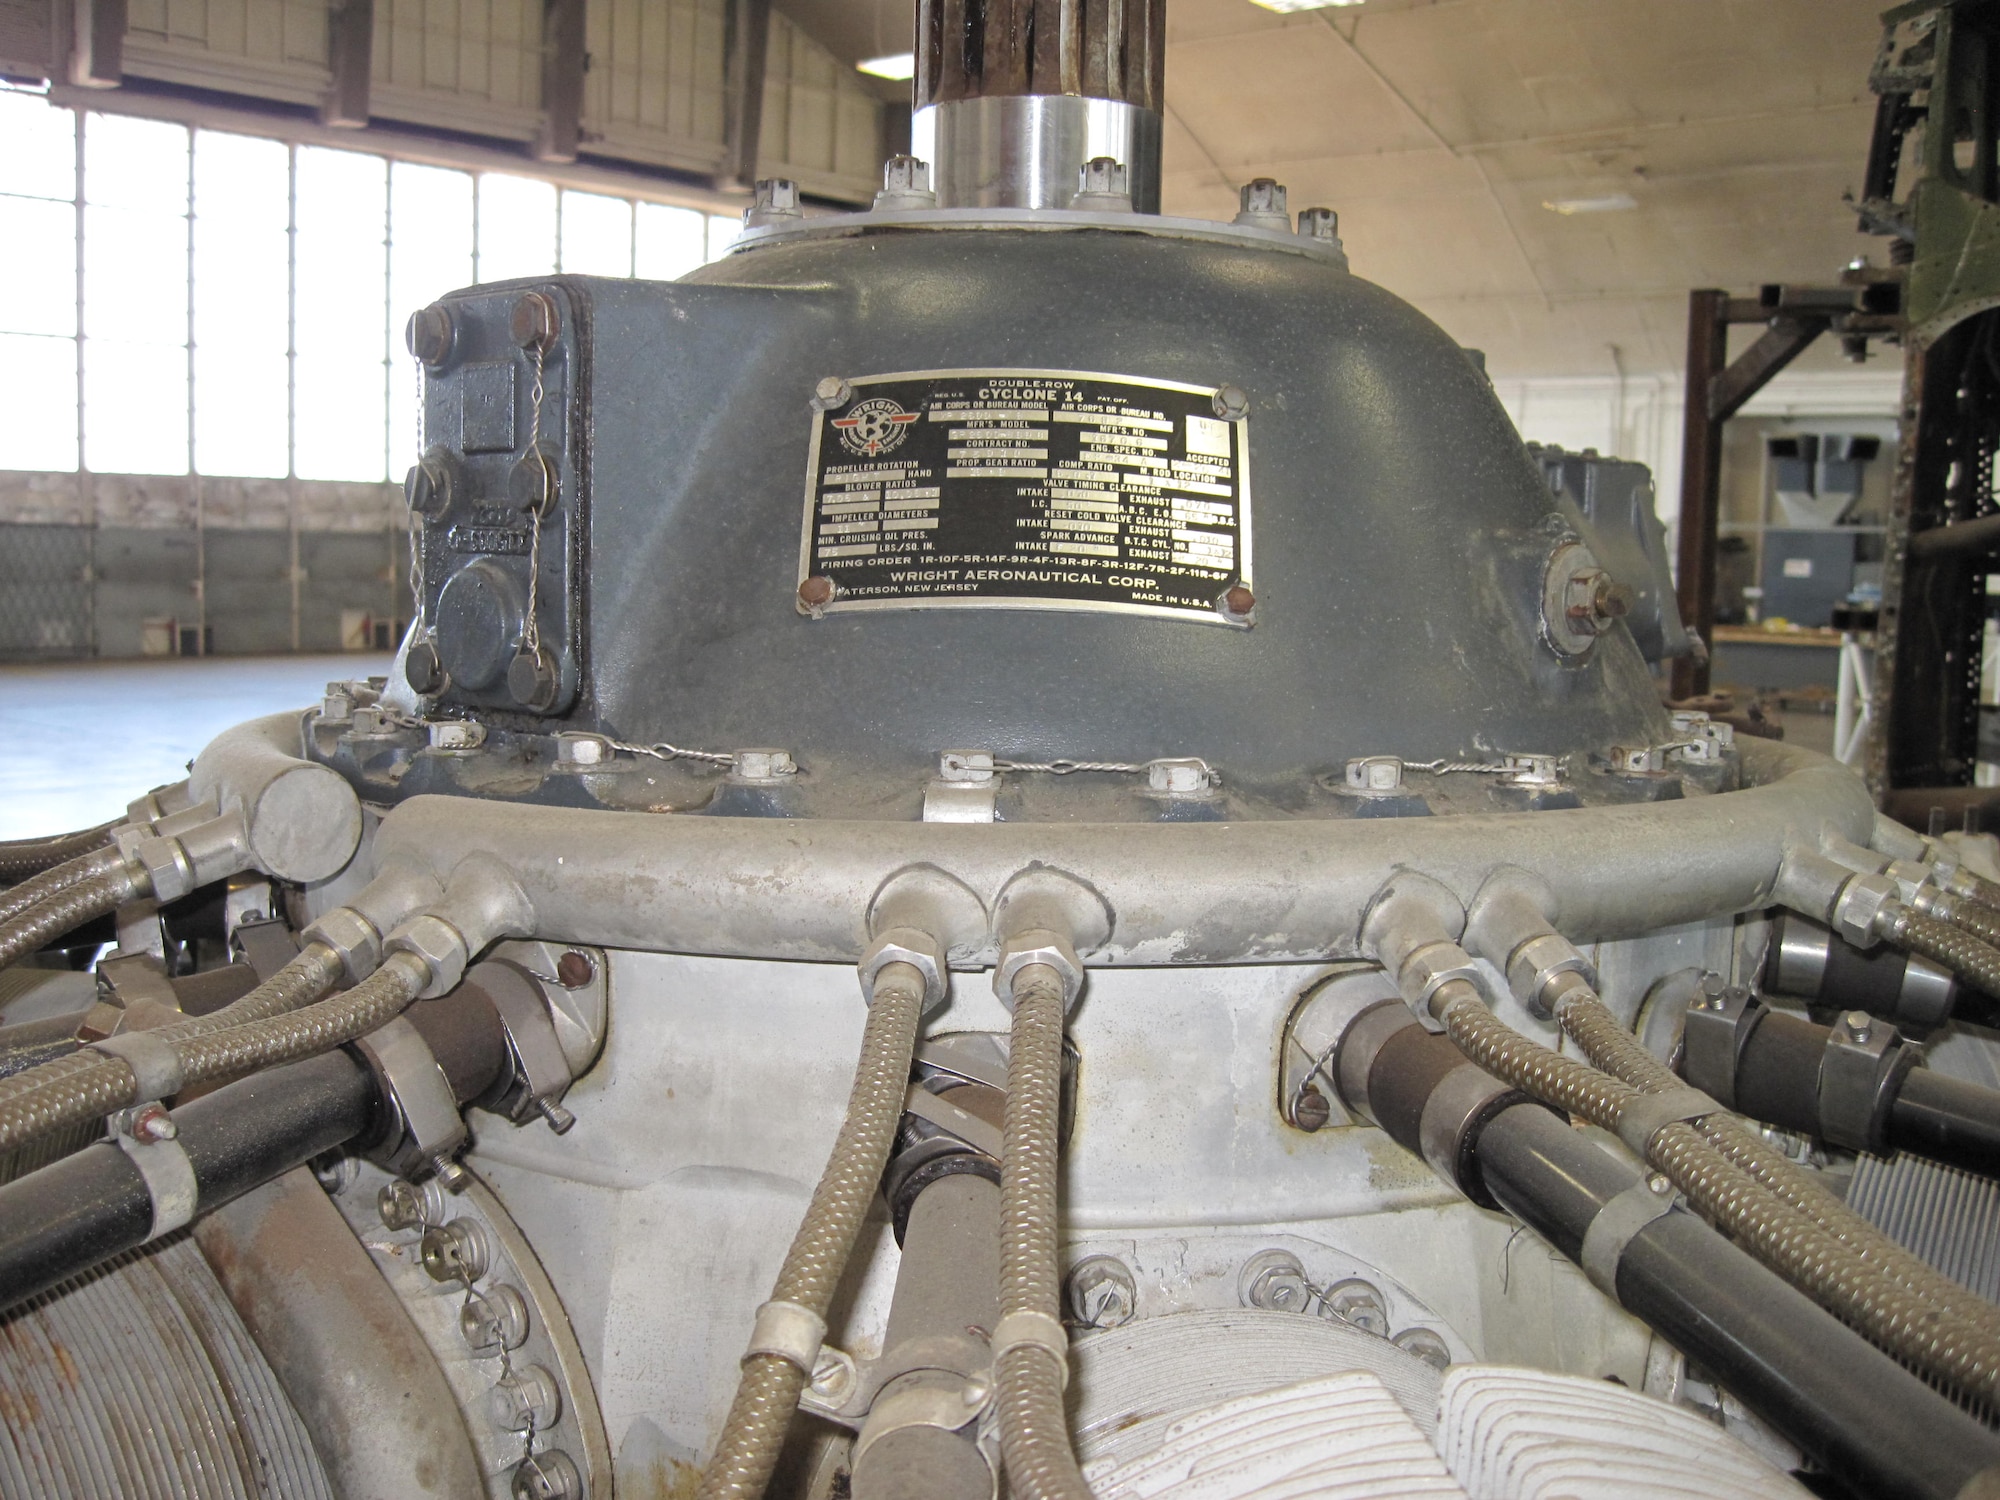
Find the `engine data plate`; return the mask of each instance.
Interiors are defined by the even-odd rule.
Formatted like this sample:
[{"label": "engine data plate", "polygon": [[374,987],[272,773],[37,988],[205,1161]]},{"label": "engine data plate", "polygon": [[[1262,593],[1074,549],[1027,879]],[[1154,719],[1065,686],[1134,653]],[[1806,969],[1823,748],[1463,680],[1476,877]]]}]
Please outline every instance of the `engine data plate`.
[{"label": "engine data plate", "polygon": [[1034,370],[942,370],[853,378],[851,399],[814,417],[798,580],[815,613],[876,608],[963,607],[1135,611],[1230,624],[1217,602],[1233,586],[1252,582],[1247,421],[1217,418],[1214,388],[1093,373]]}]

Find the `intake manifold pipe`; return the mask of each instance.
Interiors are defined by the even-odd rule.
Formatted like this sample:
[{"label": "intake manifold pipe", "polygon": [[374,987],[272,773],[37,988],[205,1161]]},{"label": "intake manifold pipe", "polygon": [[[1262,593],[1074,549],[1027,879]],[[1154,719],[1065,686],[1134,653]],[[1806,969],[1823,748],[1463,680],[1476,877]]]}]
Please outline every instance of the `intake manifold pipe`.
[{"label": "intake manifold pipe", "polygon": [[1860,1493],[1957,1500],[2000,1463],[2000,1440],[1691,1214],[1677,1208],[1670,1191],[1576,1132],[1558,1115],[1474,1066],[1446,1038],[1427,1033],[1397,1000],[1360,998],[1341,1032],[1326,1070],[1347,1110],[1378,1125],[1476,1203],[1503,1208],[1582,1269],[1593,1284],[1714,1374],[1737,1396],[1833,1475]]},{"label": "intake manifold pipe", "polygon": [[1862,1011],[1847,1012],[1831,1028],[1770,1008],[1747,991],[1716,986],[1697,992],[1688,1003],[1680,1070],[1688,1083],[1752,1118],[1848,1149],[1886,1155],[1903,1149],[1986,1176],[2000,1176],[2000,1093],[1924,1068],[1918,1048],[1906,1045],[1895,1027]]}]

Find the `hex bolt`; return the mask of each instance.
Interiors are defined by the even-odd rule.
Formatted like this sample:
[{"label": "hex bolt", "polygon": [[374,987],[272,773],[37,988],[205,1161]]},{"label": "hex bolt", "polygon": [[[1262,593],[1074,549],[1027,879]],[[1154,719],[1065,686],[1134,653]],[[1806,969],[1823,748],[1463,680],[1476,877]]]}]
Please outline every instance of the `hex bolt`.
[{"label": "hex bolt", "polygon": [[421,1229],[442,1219],[446,1209],[446,1199],[442,1186],[432,1179],[420,1184],[399,1177],[384,1185],[377,1194],[378,1214],[384,1226],[393,1231]]},{"label": "hex bolt", "polygon": [[754,748],[735,751],[733,759],[733,768],[736,775],[745,781],[776,781],[796,774],[797,767],[789,752],[783,749]]},{"label": "hex bolt", "polygon": [[454,343],[455,324],[450,310],[441,304],[432,304],[411,315],[406,326],[406,345],[410,353],[424,364],[434,368],[442,365],[449,357]]},{"label": "hex bolt", "polygon": [[423,640],[413,644],[406,656],[404,664],[404,675],[411,689],[422,696],[436,696],[448,686],[448,679],[434,642]]},{"label": "hex bolt", "polygon": [[545,712],[554,705],[558,692],[559,680],[554,660],[544,647],[534,652],[520,651],[512,659],[507,670],[507,682],[510,695],[521,706],[538,713]]},{"label": "hex bolt", "polygon": [[1351,759],[1345,763],[1344,772],[1346,784],[1354,790],[1371,793],[1393,792],[1404,785],[1404,763],[1398,756],[1372,756]]},{"label": "hex bolt", "polygon": [[1320,1131],[1329,1124],[1331,1116],[1331,1105],[1317,1085],[1307,1084],[1298,1094],[1293,1105],[1291,1123],[1297,1128],[1308,1133]]},{"label": "hex bolt", "polygon": [[491,1248],[487,1230],[475,1219],[459,1218],[426,1229],[420,1245],[420,1257],[425,1270],[432,1279],[442,1283],[461,1282],[469,1286],[486,1273],[491,1263]]},{"label": "hex bolt", "polygon": [[1119,1258],[1107,1255],[1091,1255],[1078,1262],[1066,1278],[1065,1299],[1072,1319],[1082,1326],[1100,1330],[1122,1326],[1135,1316],[1137,1308],[1136,1284],[1132,1273]]},{"label": "hex bolt", "polygon": [[1846,1013],[1843,1018],[1846,1027],[1855,1042],[1864,1045],[1869,1042],[1872,1032],[1872,1016],[1864,1011],[1854,1010]]},{"label": "hex bolt", "polygon": [[514,1469],[510,1484],[511,1500],[584,1500],[584,1485],[580,1471],[566,1453],[560,1450],[550,1449],[527,1457]]},{"label": "hex bolt", "polygon": [[526,1300],[516,1288],[503,1284],[496,1284],[479,1293],[470,1294],[459,1313],[459,1328],[465,1343],[476,1355],[493,1356],[518,1348],[526,1341],[530,1320]]},{"label": "hex bolt", "polygon": [[1246,585],[1237,582],[1219,596],[1216,603],[1217,612],[1232,623],[1251,623],[1257,603],[1255,593]]},{"label": "hex bolt", "polygon": [[1441,1337],[1429,1329],[1421,1327],[1412,1327],[1394,1336],[1392,1342],[1440,1372],[1446,1370],[1452,1362],[1449,1348]]},{"label": "hex bolt", "polygon": [[560,495],[560,480],[554,456],[544,447],[537,446],[515,463],[508,476],[509,498],[516,507],[531,514],[546,515],[552,509]]},{"label": "hex bolt", "polygon": [[854,398],[854,389],[847,379],[837,376],[825,376],[817,382],[811,404],[820,411],[834,410],[846,405]]},{"label": "hex bolt", "polygon": [[1269,1249],[1253,1254],[1245,1264],[1239,1278],[1239,1297],[1245,1307],[1293,1313],[1304,1311],[1310,1299],[1312,1289],[1296,1256],[1285,1250]]},{"label": "hex bolt", "polygon": [[359,1176],[360,1166],[358,1159],[347,1154],[335,1152],[321,1155],[310,1164],[315,1179],[329,1195],[337,1195],[352,1186]]},{"label": "hex bolt", "polygon": [[1213,408],[1217,416],[1230,421],[1240,420],[1248,414],[1249,406],[1247,394],[1240,388],[1232,384],[1224,384],[1215,391],[1213,399]]},{"label": "hex bolt", "polygon": [[1348,1278],[1333,1284],[1321,1295],[1321,1316],[1347,1323],[1366,1332],[1387,1338],[1389,1325],[1385,1302],[1379,1290],[1372,1284],[1361,1278]]},{"label": "hex bolt", "polygon": [[576,989],[590,984],[596,976],[596,967],[589,955],[573,949],[565,952],[560,956],[556,968],[556,976],[559,983],[567,989]]},{"label": "hex bolt", "polygon": [[471,1173],[446,1153],[435,1153],[428,1160],[433,1179],[442,1190],[454,1195],[462,1193],[471,1181]]},{"label": "hex bolt", "polygon": [[142,1106],[133,1112],[126,1131],[134,1141],[150,1144],[174,1140],[178,1134],[178,1125],[163,1105],[153,1102]]},{"label": "hex bolt", "polygon": [[797,594],[802,611],[816,616],[835,599],[837,591],[832,580],[824,576],[814,575],[804,580],[798,587]]},{"label": "hex bolt", "polygon": [[540,1365],[527,1365],[507,1372],[488,1392],[488,1414],[496,1427],[513,1432],[545,1431],[557,1422],[561,1409],[561,1394],[553,1376]]},{"label": "hex bolt", "polygon": [[510,315],[510,333],[515,344],[525,349],[545,349],[554,343],[560,331],[560,313],[554,299],[543,292],[529,291],[520,295],[513,304]]},{"label": "hex bolt", "polygon": [[556,1135],[566,1134],[576,1123],[575,1115],[557,1102],[549,1098],[544,1097],[533,1100],[533,1107]]},{"label": "hex bolt", "polygon": [[448,508],[451,498],[450,472],[448,467],[436,458],[428,456],[409,468],[404,483],[405,502],[413,514],[434,518]]},{"label": "hex bolt", "polygon": [[1338,242],[1338,214],[1334,209],[1323,207],[1311,207],[1300,211],[1297,217],[1297,232],[1300,237],[1322,242]]}]

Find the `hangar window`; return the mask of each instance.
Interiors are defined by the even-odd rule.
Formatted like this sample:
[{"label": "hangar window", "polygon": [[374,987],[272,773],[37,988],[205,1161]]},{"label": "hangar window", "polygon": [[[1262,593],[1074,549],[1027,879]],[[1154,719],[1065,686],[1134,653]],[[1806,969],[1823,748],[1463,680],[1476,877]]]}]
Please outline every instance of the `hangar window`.
[{"label": "hangar window", "polygon": [[55,105],[32,93],[0,91],[0,244],[6,244],[16,294],[0,301],[0,469],[380,481],[397,474],[417,446],[417,374],[403,350],[402,328],[410,312],[454,286],[556,272],[672,279],[722,254],[736,234],[732,218],[500,172],[470,171]]}]

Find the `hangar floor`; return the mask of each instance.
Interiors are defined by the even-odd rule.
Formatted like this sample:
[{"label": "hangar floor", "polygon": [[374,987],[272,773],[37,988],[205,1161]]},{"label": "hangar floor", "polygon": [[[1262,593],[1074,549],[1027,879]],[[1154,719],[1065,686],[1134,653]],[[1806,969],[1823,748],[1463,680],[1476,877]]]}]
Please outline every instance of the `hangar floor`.
[{"label": "hangar floor", "polygon": [[218,732],[249,717],[307,705],[322,695],[327,682],[385,674],[391,658],[373,653],[240,658],[177,659],[0,666],[0,840],[52,834],[95,825],[121,812],[132,796],[184,776],[187,761]]}]

